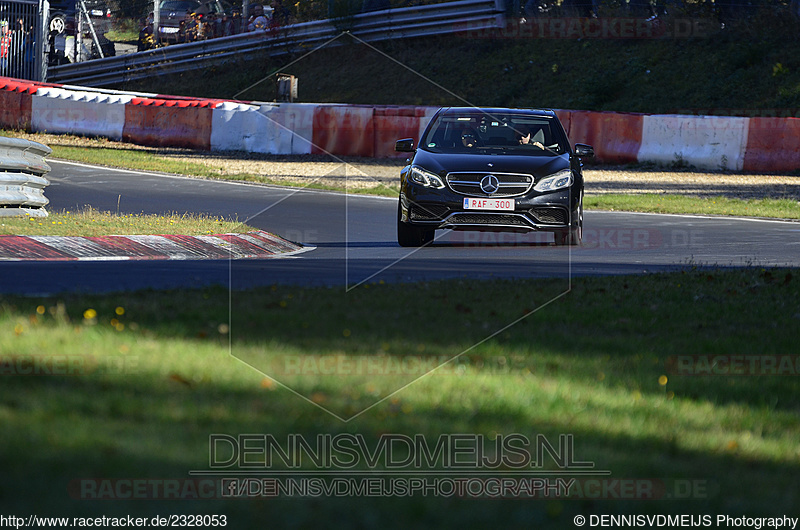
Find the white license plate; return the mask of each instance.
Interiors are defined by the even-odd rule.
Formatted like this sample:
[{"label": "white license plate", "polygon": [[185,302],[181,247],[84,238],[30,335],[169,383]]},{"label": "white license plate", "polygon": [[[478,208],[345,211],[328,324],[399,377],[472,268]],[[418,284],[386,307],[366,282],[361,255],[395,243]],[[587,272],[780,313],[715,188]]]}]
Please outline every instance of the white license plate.
[{"label": "white license plate", "polygon": [[163,33],[171,34],[173,33],[177,33],[179,28],[171,27],[163,27],[159,30]]},{"label": "white license plate", "polygon": [[464,198],[464,208],[472,210],[488,210],[513,211],[515,208],[515,199],[499,199],[477,198]]}]

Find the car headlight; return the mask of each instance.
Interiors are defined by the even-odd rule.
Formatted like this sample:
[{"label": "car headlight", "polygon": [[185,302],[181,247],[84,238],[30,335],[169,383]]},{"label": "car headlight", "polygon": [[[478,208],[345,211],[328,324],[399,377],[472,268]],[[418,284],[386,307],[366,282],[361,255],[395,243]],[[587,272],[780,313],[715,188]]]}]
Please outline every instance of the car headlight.
[{"label": "car headlight", "polygon": [[440,189],[445,187],[444,183],[439,176],[431,172],[412,166],[410,170],[409,176],[412,181],[425,187]]},{"label": "car headlight", "polygon": [[534,190],[544,192],[552,191],[568,187],[573,184],[573,179],[571,170],[565,169],[541,180],[535,185]]}]

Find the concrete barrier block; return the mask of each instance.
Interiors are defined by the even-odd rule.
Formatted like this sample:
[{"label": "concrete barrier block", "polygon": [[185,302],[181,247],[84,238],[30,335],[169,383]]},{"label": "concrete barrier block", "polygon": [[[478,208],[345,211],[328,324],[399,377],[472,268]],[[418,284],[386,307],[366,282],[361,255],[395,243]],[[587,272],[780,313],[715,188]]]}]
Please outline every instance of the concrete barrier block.
[{"label": "concrete barrier block", "polygon": [[665,164],[691,165],[699,168],[739,170],[743,169],[744,155],[747,139],[748,118],[700,116],[664,115],[653,115],[643,117],[642,145],[638,155],[638,161]]}]

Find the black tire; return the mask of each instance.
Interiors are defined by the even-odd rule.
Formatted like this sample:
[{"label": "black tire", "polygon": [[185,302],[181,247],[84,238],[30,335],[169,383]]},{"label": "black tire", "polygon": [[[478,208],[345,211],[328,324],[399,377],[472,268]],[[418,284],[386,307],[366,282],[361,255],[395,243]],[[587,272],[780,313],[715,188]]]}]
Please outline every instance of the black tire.
[{"label": "black tire", "polygon": [[578,219],[576,228],[568,231],[555,232],[554,235],[555,244],[558,246],[566,245],[575,246],[579,246],[582,244],[583,230],[583,194],[581,191],[581,195],[578,208]]},{"label": "black tire", "polygon": [[398,204],[397,225],[397,240],[401,247],[421,247],[433,241],[436,230],[421,228],[402,221],[402,214],[400,204]]}]

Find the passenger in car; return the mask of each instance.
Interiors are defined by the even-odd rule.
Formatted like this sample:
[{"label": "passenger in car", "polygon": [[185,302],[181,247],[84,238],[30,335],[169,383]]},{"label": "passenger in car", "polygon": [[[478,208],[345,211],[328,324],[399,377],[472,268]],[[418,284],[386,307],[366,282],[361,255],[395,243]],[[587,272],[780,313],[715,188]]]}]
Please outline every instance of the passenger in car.
[{"label": "passenger in car", "polygon": [[518,140],[520,145],[532,145],[540,148],[541,149],[545,149],[543,144],[544,138],[544,133],[540,128],[534,135],[528,126],[522,125],[517,127]]}]

